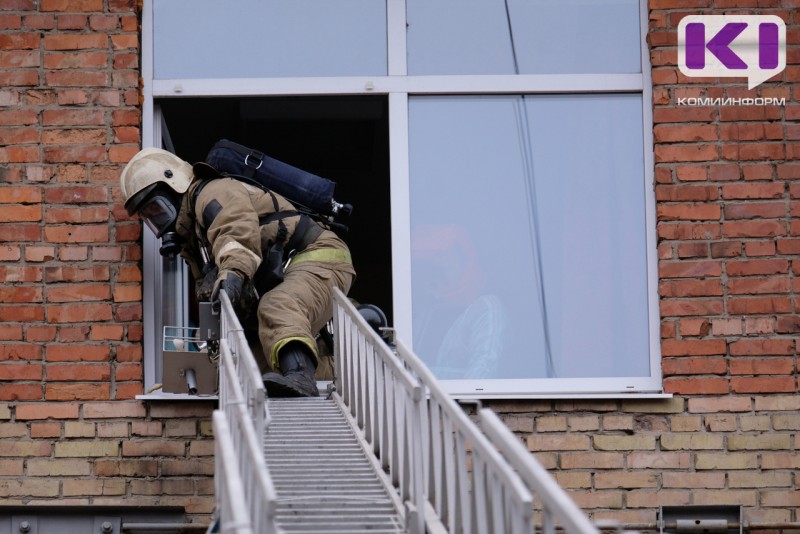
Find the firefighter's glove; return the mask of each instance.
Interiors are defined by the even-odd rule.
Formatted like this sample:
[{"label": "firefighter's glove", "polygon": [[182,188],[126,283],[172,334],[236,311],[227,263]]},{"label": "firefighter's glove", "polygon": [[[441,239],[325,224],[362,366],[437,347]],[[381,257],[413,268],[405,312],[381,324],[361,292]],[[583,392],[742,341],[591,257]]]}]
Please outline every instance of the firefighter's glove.
[{"label": "firefighter's glove", "polygon": [[210,265],[206,268],[204,268],[202,278],[195,281],[195,289],[197,300],[201,302],[210,302],[212,294],[217,285],[218,274],[218,267],[215,265]]},{"label": "firefighter's glove", "polygon": [[212,307],[214,311],[219,311],[221,305],[220,296],[220,291],[225,291],[229,298],[234,309],[241,299],[243,291],[244,280],[243,276],[234,271],[221,271],[217,279],[211,297]]}]

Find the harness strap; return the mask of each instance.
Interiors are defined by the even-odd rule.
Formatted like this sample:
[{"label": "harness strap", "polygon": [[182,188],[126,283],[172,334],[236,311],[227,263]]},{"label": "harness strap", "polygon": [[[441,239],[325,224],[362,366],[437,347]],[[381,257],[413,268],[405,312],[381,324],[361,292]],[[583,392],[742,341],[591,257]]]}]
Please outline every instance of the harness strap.
[{"label": "harness strap", "polygon": [[[200,182],[200,184],[196,186],[193,192],[190,207],[190,216],[194,222],[195,230],[194,228],[195,233],[200,239],[203,245],[210,250],[211,246],[207,238],[206,229],[197,223],[197,218],[195,209],[197,200],[201,191],[213,178],[209,178]],[[198,227],[200,231],[197,231]]]},{"label": "harness strap", "polygon": [[283,211],[277,211],[273,213],[263,216],[259,218],[259,224],[263,226],[272,222],[281,220],[285,218],[298,215],[298,212],[293,210],[285,210]]},{"label": "harness strap", "polygon": [[[255,173],[262,165],[265,154],[252,148],[249,153],[244,155],[244,166],[243,173],[247,178],[254,179]],[[237,153],[241,155],[241,151]]]},{"label": "harness strap", "polygon": [[301,215],[299,222],[292,237],[287,245],[287,249],[291,252],[301,252],[309,245],[315,241],[321,235],[324,230],[309,217],[305,215]]},{"label": "harness strap", "polygon": [[[304,214],[300,214],[299,220],[291,239],[286,243],[284,248],[291,253],[292,251],[299,252],[303,250],[310,244],[314,242],[324,230],[308,216]],[[274,221],[281,221],[283,218],[298,215],[296,211],[281,211],[264,216],[259,219],[260,225],[268,224]]]},{"label": "harness strap", "polygon": [[[282,249],[288,235],[288,231],[285,224],[283,220],[286,216],[282,216],[277,218],[278,224],[278,232],[276,238],[275,245],[280,249]],[[279,209],[279,205],[276,197],[274,193],[269,190],[265,190],[270,196],[272,200],[275,214],[280,213]]]}]

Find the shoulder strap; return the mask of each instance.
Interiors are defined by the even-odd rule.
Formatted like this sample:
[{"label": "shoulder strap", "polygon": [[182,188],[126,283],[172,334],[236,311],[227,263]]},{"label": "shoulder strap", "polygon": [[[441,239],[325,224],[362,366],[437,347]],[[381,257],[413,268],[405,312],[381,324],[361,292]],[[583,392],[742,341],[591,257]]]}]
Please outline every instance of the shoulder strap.
[{"label": "shoulder strap", "polygon": [[247,183],[260,189],[268,193],[272,194],[271,190],[259,181],[252,177],[252,173],[249,175],[235,174],[224,172],[219,177],[231,178]]},{"label": "shoulder strap", "polygon": [[206,178],[201,181],[194,189],[192,193],[192,197],[190,207],[192,216],[196,219],[195,209],[195,205],[201,191],[209,182],[216,178]]},{"label": "shoulder strap", "polygon": [[[278,225],[278,232],[276,238],[275,245],[277,249],[282,251],[283,247],[288,235],[288,231],[284,222],[285,215],[277,217]],[[270,196],[272,200],[275,214],[290,213],[288,212],[279,212],[279,205],[275,194],[270,191],[265,189],[265,190]]]},{"label": "shoulder strap", "polygon": [[203,180],[193,189],[189,207],[189,213],[195,227],[195,229],[199,229],[199,234],[196,230],[196,233],[205,247],[210,248],[210,244],[208,241],[205,228],[197,222],[196,203],[201,192],[214,178],[208,178]]}]

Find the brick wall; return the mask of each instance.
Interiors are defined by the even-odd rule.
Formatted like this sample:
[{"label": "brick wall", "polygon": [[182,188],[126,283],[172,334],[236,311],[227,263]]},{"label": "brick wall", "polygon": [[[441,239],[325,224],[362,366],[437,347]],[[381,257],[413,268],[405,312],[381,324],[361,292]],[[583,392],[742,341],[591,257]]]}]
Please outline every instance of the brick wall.
[{"label": "brick wall", "polygon": [[[796,0],[651,0],[649,41],[653,64],[655,161],[664,385],[676,397],[670,400],[520,401],[490,403],[591,515],[629,523],[652,523],[659,505],[741,504],[751,524],[800,521],[800,437],[797,334],[800,329],[800,93],[800,3]],[[121,166],[140,147],[139,46],[138,21],[133,0],[3,0],[0,7],[0,502],[183,504],[195,516],[207,516],[213,507],[209,404],[145,404],[133,398],[142,391],[141,225],[125,216],[116,185]],[[750,93],[739,80],[687,79],[676,70],[676,28],[681,17],[711,9],[780,15],[788,24],[789,64],[783,75]],[[679,98],[739,96],[785,97],[785,106],[681,106]]]},{"label": "brick wall", "polygon": [[712,395],[678,395],[668,400],[612,400],[487,402],[524,441],[532,452],[593,519],[608,519],[644,530],[643,526],[655,527],[658,506],[711,505],[742,505],[745,519],[753,526],[771,526],[799,520],[800,498],[797,473],[800,468],[797,437],[800,426],[800,397],[794,394]]},{"label": "brick wall", "polygon": [[[658,506],[742,504],[746,520],[755,526],[800,521],[800,398],[797,394],[800,321],[800,15],[799,1],[725,0],[650,0],[649,28],[653,84],[654,142],[662,349],[665,391],[675,394],[672,400],[547,401],[491,403],[575,498],[591,515],[637,525],[654,525]],[[750,92],[742,79],[686,78],[677,68],[677,26],[683,15],[712,13],[775,14],[787,22],[788,64],[784,73]],[[785,97],[785,106],[691,106],[678,104],[683,97]]]},{"label": "brick wall", "polygon": [[118,177],[122,165],[140,148],[139,23],[134,0],[3,0],[0,4],[0,503],[184,505],[193,516],[207,516],[213,509],[213,446],[209,420],[211,404],[147,404],[133,399],[142,392],[141,224],[128,218],[119,201]]},{"label": "brick wall", "polygon": [[[647,445],[662,453],[665,469],[650,469],[653,478],[639,494],[653,493],[653,503],[742,504],[750,522],[800,521],[800,481],[795,472],[800,466],[798,366],[800,319],[800,92],[800,2],[757,2],[745,0],[701,1],[651,0],[649,40],[653,65],[655,162],[658,229],[663,369],[665,389],[679,396],[674,406],[682,411],[652,419],[662,427],[641,429],[654,441]],[[780,75],[750,92],[741,79],[686,78],[676,70],[676,27],[683,15],[709,13],[708,7],[719,13],[770,14],[779,16],[787,23],[787,69]],[[679,98],[696,97],[770,97],[785,100],[785,105],[681,107]],[[641,506],[648,498],[630,495],[625,505]],[[627,468],[641,455],[629,452]]]}]

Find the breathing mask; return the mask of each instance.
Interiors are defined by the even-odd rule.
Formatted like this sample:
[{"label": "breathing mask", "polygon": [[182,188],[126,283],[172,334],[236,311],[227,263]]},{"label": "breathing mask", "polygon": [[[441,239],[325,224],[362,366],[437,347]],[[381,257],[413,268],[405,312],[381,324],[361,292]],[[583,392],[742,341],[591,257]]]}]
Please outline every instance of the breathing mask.
[{"label": "breathing mask", "polygon": [[156,189],[143,202],[139,207],[139,215],[159,239],[170,230],[174,230],[174,226],[177,218],[177,211],[170,198],[165,194]]},{"label": "breathing mask", "polygon": [[162,256],[173,257],[180,252],[182,240],[175,231],[175,225],[178,213],[175,204],[175,197],[169,188],[157,186],[146,192],[145,197],[138,206],[139,215],[144,222],[162,242],[159,252]]}]

